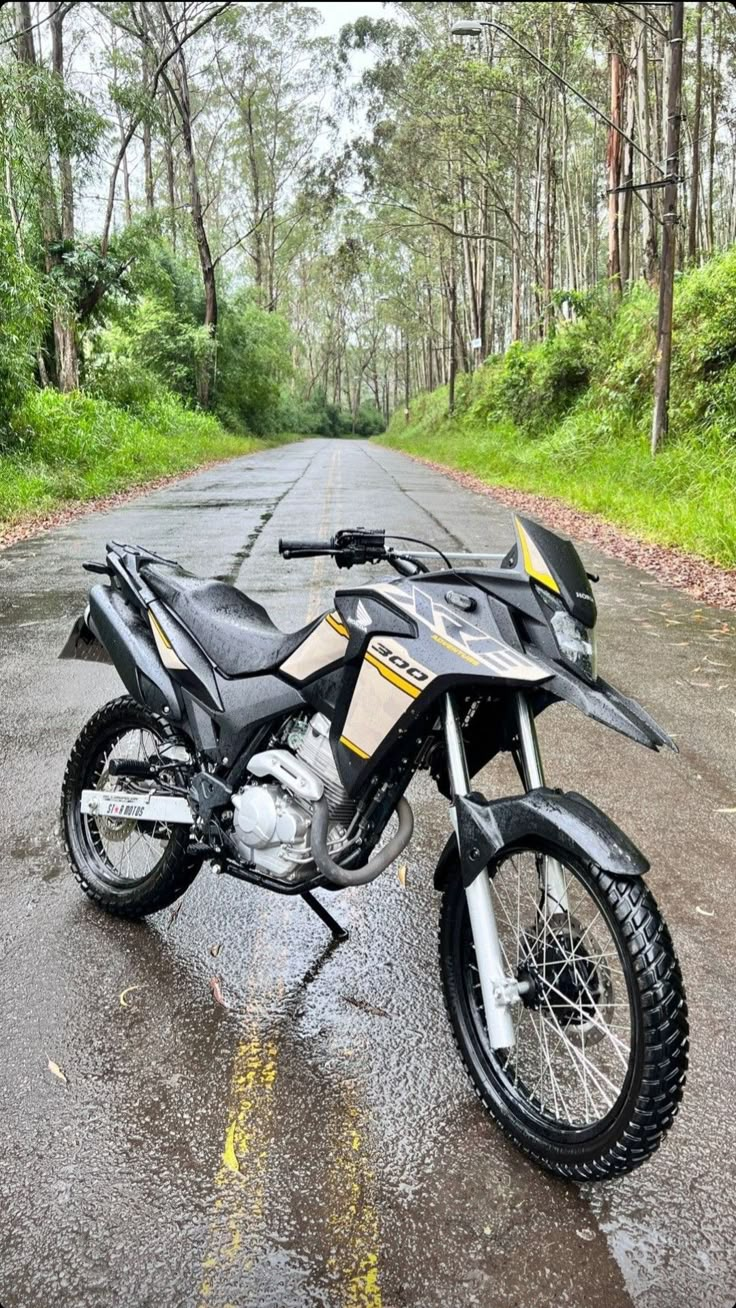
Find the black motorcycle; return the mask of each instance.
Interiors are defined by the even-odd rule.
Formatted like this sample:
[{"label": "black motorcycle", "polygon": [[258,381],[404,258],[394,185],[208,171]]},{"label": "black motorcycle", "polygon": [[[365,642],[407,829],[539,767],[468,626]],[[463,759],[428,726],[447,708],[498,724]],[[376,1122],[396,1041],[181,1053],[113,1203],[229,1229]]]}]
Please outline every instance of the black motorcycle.
[{"label": "black motorcycle", "polygon": [[[205,859],[226,873],[280,893],[298,894],[339,937],[346,934],[314,892],[364,884],[382,873],[410,842],[414,819],[404,791],[420,768],[428,771],[449,801],[453,831],[436,866],[435,885],[440,894],[440,964],[447,1009],[460,1052],[482,1102],[513,1141],[544,1167],[565,1178],[594,1181],[629,1171],[653,1153],[677,1113],[687,1066],[687,1014],[681,975],[669,933],[643,880],[649,863],[617,826],[585,797],[545,786],[534,722],[539,712],[562,700],[647,747],[675,746],[645,711],[597,677],[591,580],[572,544],[528,520],[516,519],[516,543],[496,568],[478,567],[480,556],[435,554],[439,565],[430,570],[422,543],[363,529],[341,531],[329,542],[279,542],[284,558],[331,555],[339,567],[387,563],[400,575],[335,591],[335,608],[292,634],[279,631],[262,607],[233,586],[196,576],[143,548],[111,543],[103,563],[84,565],[108,580],[93,586],[84,618],[79,618],[61,656],[112,661],[129,693],[93,715],[73,748],[63,783],[62,825],[70,861],[84,892],[110,912],[135,918],[167,907],[187,889]],[[512,753],[523,793],[489,800],[471,789],[469,779],[502,750]],[[396,832],[380,843],[394,816]]]}]

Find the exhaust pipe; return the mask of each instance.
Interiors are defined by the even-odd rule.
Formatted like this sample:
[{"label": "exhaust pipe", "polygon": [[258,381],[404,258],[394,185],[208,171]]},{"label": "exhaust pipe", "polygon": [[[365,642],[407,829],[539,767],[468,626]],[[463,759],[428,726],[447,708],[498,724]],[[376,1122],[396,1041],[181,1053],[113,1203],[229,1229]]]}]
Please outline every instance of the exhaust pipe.
[{"label": "exhaust pipe", "polygon": [[402,797],[398,802],[396,810],[399,822],[398,831],[363,867],[348,869],[341,868],[330,856],[327,850],[327,840],[329,820],[327,800],[323,795],[314,805],[311,829],[311,852],[318,870],[326,879],[343,888],[365,884],[376,878],[405,848],[412,836],[414,823],[412,810],[407,800]]}]

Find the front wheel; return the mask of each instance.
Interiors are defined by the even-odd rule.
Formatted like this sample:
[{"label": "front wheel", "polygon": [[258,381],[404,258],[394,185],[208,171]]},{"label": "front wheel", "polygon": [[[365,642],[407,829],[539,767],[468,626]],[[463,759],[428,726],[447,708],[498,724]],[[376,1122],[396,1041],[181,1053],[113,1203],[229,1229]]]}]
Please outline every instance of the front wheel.
[{"label": "front wheel", "polygon": [[479,1097],[511,1140],[534,1160],[557,1175],[575,1181],[603,1180],[636,1168],[657,1148],[679,1108],[687,1067],[688,1025],[682,978],[669,933],[654,900],[641,880],[619,879],[566,857],[560,866],[567,893],[555,902],[545,892],[548,857],[560,860],[559,850],[538,846],[504,854],[489,870],[493,902],[507,974],[523,982],[524,999],[512,1008],[516,1044],[510,1049],[493,1050],[489,1044],[464,888],[456,867],[443,890],[439,933],[440,961],[446,1005],[458,1047]]}]

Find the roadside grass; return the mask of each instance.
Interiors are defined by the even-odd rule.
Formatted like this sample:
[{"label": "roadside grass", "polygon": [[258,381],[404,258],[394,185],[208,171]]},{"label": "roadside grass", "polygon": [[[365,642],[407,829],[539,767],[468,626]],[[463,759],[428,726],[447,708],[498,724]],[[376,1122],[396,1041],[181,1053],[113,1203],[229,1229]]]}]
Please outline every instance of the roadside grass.
[{"label": "roadside grass", "polygon": [[503,356],[492,356],[471,376],[458,377],[455,417],[447,418],[447,388],[413,398],[409,426],[398,411],[381,443],[472,474],[487,483],[557,497],[578,508],[590,511],[646,540],[680,548],[727,567],[736,566],[736,247],[678,278],[675,301],[675,332],[669,437],[655,458],[649,454],[649,437],[655,346],[656,299],[652,291],[639,284],[617,305],[591,294],[580,306],[577,321],[559,325],[556,334],[543,342],[512,345]]},{"label": "roadside grass", "polygon": [[622,422],[617,431],[606,433],[596,430],[591,415],[571,415],[545,437],[529,437],[511,423],[482,426],[468,417],[455,421],[440,419],[431,427],[425,422],[407,428],[397,421],[380,441],[389,446],[475,475],[487,483],[557,497],[578,508],[592,512],[648,541],[676,546],[726,566],[736,566],[736,462],[730,441],[684,437],[664,448],[655,460],[650,457],[647,436],[633,424]]},{"label": "roadside grass", "polygon": [[33,391],[13,417],[11,428],[0,435],[0,523],[7,525],[49,513],[55,509],[145,485],[154,478],[190,471],[209,462],[243,455],[297,437],[281,436],[268,440],[230,434],[215,417],[188,409],[167,392],[134,413],[80,393],[63,395],[51,390]]}]

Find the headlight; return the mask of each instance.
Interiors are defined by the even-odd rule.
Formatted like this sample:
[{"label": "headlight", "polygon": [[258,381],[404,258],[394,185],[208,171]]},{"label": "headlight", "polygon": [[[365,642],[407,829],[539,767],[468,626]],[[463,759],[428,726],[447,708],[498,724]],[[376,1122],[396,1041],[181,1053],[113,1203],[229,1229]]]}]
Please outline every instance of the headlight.
[{"label": "headlight", "polygon": [[593,682],[597,677],[597,655],[595,629],[589,629],[575,619],[564,608],[558,608],[551,617],[551,624],[560,653],[565,660]]}]

